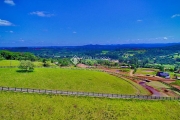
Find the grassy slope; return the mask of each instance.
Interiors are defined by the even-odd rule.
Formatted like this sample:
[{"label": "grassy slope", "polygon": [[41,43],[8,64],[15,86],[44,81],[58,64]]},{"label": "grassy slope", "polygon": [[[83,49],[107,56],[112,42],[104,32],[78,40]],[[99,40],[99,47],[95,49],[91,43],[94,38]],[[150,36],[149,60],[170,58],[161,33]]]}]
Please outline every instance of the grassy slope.
[{"label": "grassy slope", "polygon": [[0,86],[17,87],[29,88],[46,89],[54,89],[63,90],[76,91],[93,92],[108,93],[129,94],[135,94],[138,92],[137,91],[132,85],[125,81],[121,79],[114,76],[112,76],[106,73],[94,71],[82,70],[58,69],[60,68],[54,69],[56,68],[35,68],[35,72],[25,73],[16,72],[17,68],[8,69],[10,68],[3,68],[1,69],[0,70]]},{"label": "grassy slope", "polygon": [[173,85],[179,85],[180,87],[180,80],[176,80],[176,81],[171,84],[175,84]]},{"label": "grassy slope", "polygon": [[0,60],[0,66],[19,66],[19,63],[21,63],[17,60]]},{"label": "grassy slope", "polygon": [[122,78],[126,80],[136,87],[137,90],[138,88],[137,92],[142,95],[150,95],[151,93],[146,89],[145,89],[140,85],[126,78]]},{"label": "grassy slope", "polygon": [[95,98],[85,97],[67,96],[45,95],[34,94],[22,93],[0,92],[0,110],[1,116],[0,114],[0,119],[18,120],[35,119],[33,120],[46,119],[50,119],[54,120],[61,119],[66,119],[70,120],[75,119],[90,120],[88,119],[109,120],[113,120],[117,119],[124,120],[128,119],[128,120],[132,119],[137,120],[145,120],[143,119],[150,120],[154,119],[161,120],[175,120],[180,118],[179,110],[180,110],[180,101],[163,101],[129,100],[117,99]]}]

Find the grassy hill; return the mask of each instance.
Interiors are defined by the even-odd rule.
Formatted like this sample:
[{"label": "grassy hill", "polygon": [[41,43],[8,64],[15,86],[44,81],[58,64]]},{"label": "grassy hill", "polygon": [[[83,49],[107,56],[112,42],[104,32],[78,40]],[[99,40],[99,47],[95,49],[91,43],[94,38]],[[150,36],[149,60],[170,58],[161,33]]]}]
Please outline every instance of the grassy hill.
[{"label": "grassy hill", "polygon": [[23,120],[32,119],[36,120],[45,119],[53,119],[51,120],[64,119],[70,120],[74,119],[81,120],[79,119],[86,120],[94,119],[101,120],[118,120],[116,119],[125,120],[153,120],[176,120],[180,118],[179,110],[180,110],[180,101],[162,101],[140,100],[133,100],[113,99],[101,98],[81,97],[71,96],[49,95],[32,94],[22,93],[4,92],[0,92],[0,99],[1,97],[0,106],[0,119],[18,120],[22,119]]},{"label": "grassy hill", "polygon": [[0,60],[0,66],[19,66],[20,62],[17,60]]},{"label": "grassy hill", "polygon": [[[137,89],[136,89],[129,83],[121,79],[103,72],[84,70],[73,70],[69,69],[51,68],[35,68],[34,72],[25,73],[19,72],[17,68],[13,68],[11,69],[7,68],[4,68],[0,69],[0,86],[17,87],[29,88],[44,89],[52,89],[63,90],[76,91],[91,92],[108,93],[129,94],[137,94]],[[143,95],[144,94],[148,94],[149,92],[144,89]],[[141,87],[141,86],[137,84],[137,86]]]}]

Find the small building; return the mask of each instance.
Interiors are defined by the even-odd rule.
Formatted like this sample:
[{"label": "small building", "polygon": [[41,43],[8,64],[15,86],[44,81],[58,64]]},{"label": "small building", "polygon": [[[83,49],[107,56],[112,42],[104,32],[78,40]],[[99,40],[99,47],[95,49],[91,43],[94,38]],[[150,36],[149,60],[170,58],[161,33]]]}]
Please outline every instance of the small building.
[{"label": "small building", "polygon": [[156,76],[162,77],[168,79],[170,79],[170,77],[169,73],[165,72],[157,72]]}]

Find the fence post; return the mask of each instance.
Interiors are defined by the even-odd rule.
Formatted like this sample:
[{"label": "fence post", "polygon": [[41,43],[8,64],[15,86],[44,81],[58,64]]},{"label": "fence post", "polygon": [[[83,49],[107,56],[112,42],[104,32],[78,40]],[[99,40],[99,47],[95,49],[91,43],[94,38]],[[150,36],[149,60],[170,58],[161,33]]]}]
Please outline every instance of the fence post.
[{"label": "fence post", "polygon": [[21,91],[22,93],[22,89],[21,87]]},{"label": "fence post", "polygon": [[16,92],[16,88],[15,86],[15,90]]}]

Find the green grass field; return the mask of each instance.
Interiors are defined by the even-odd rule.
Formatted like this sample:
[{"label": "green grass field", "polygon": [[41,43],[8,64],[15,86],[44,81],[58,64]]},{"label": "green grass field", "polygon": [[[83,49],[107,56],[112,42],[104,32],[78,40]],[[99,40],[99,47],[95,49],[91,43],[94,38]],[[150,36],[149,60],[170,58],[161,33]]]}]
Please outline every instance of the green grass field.
[{"label": "green grass field", "polygon": [[17,60],[0,60],[0,66],[19,66],[20,62]]},{"label": "green grass field", "polygon": [[176,81],[171,84],[175,84],[173,85],[179,85],[180,87],[180,80],[176,80]]},{"label": "green grass field", "polygon": [[146,74],[152,75],[156,75],[159,70],[158,69],[146,68],[138,68],[135,74],[139,74],[148,75]]},{"label": "green grass field", "polygon": [[43,67],[43,63],[41,62],[33,62],[34,66],[37,67]]},{"label": "green grass field", "polygon": [[45,120],[49,119],[54,120],[62,120],[60,119],[72,120],[118,120],[116,119],[123,120],[178,120],[180,117],[179,111],[180,109],[180,101],[154,101],[150,100],[146,101],[147,100],[115,99],[100,98],[82,97],[70,96],[50,95],[44,95],[36,94],[22,93],[4,92],[0,92],[0,119],[2,120],[6,119],[7,120]]},{"label": "green grass field", "polygon": [[[20,62],[21,61],[15,60],[0,60],[0,66],[19,66]],[[38,67],[43,67],[43,63],[41,62],[36,61],[32,63],[35,65],[33,66]],[[57,66],[55,64],[50,62],[49,60],[48,62],[50,66]]]},{"label": "green grass field", "polygon": [[137,93],[138,93],[142,95],[150,95],[150,92],[142,87],[142,86],[126,78],[123,78],[126,80],[132,84],[132,85],[136,86],[137,90],[138,88]]},{"label": "green grass field", "polygon": [[0,86],[17,87],[29,88],[44,89],[52,89],[61,90],[76,91],[91,92],[108,93],[129,94],[137,94],[137,89],[135,89],[132,85],[125,81],[121,79],[103,72],[84,70],[73,70],[69,69],[51,68],[35,68],[34,72],[25,73],[17,72],[17,68],[8,69],[10,68],[1,68],[0,71]]}]

